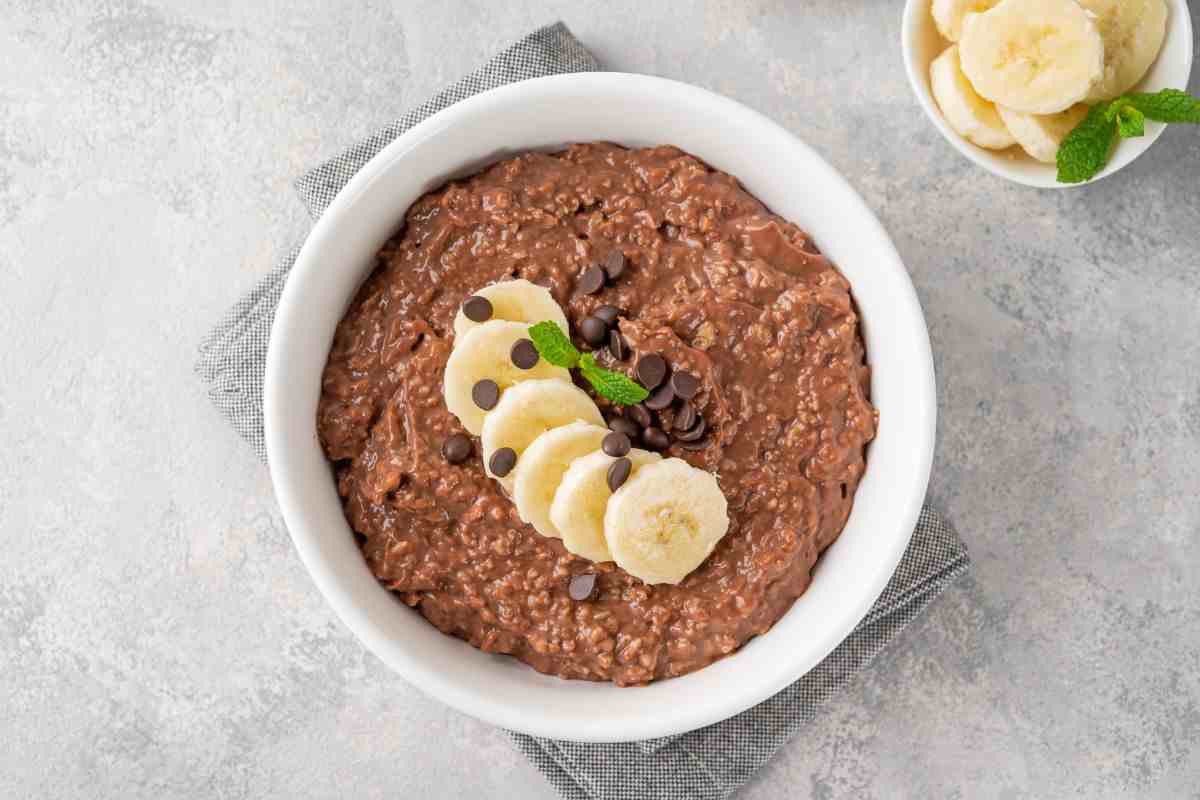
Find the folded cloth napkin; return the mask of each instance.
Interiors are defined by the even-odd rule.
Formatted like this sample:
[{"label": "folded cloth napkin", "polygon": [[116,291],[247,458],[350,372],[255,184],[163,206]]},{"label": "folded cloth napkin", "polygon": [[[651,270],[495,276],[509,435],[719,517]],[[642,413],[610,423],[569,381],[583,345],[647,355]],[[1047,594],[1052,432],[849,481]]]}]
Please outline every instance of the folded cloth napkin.
[{"label": "folded cloth napkin", "polygon": [[[967,551],[952,529],[931,510],[924,508],[904,558],[879,600],[850,636],[817,667],[779,694],[728,720],[679,736],[622,744],[593,744],[543,739],[513,732],[507,733],[564,797],[573,800],[686,800],[716,800],[727,797],[748,778],[919,613],[970,566]],[[561,22],[535,31],[490,60],[487,64],[344,152],[301,176],[295,186],[314,219],[320,216],[338,192],[363,165],[397,136],[432,114],[460,100],[499,85],[539,76],[600,69],[598,63]],[[201,344],[196,368],[215,405],[265,461],[262,408],[263,380],[270,329],[283,286],[299,251],[298,247],[286,255],[249,293],[236,303]]]}]

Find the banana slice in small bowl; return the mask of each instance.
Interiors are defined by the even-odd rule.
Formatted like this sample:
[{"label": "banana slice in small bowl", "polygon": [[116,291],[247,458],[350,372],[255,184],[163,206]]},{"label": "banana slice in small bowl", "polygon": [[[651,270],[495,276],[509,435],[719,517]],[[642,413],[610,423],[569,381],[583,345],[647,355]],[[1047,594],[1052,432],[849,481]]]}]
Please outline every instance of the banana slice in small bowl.
[{"label": "banana slice in small bowl", "polygon": [[545,537],[563,538],[560,530],[552,520],[551,505],[570,465],[582,456],[598,451],[602,441],[609,432],[607,428],[588,422],[579,421],[549,429],[537,436],[522,453],[516,468],[512,497],[521,518]]},{"label": "banana slice in small bowl", "polygon": [[[964,156],[997,176],[1037,188],[1063,188],[1077,184],[1058,182],[1055,160],[1060,143],[1086,114],[1088,106],[1133,91],[1153,93],[1165,89],[1183,89],[1188,85],[1193,57],[1192,23],[1186,0],[907,0],[902,27],[902,45],[907,75],[922,109],[948,142]],[[1148,120],[1144,136],[1121,140],[1093,181],[1122,169],[1152,145],[1166,125]],[[975,96],[965,91],[945,54],[956,44],[963,79]],[[1005,138],[995,126],[997,116],[1016,146],[1001,146]]]},{"label": "banana slice in small bowl", "polygon": [[513,279],[492,284],[477,291],[473,296],[488,301],[483,307],[488,315],[487,319],[478,321],[470,319],[467,308],[460,308],[454,320],[455,348],[470,330],[492,320],[499,320],[527,323],[527,327],[538,322],[549,320],[558,324],[565,334],[569,334],[568,322],[562,309],[547,289],[524,279]]},{"label": "banana slice in small bowl", "polygon": [[[605,539],[604,522],[606,509],[613,492],[609,484],[609,470],[617,459],[598,450],[576,458],[570,463],[555,491],[550,509],[550,518],[569,552],[598,563],[614,560]],[[640,467],[662,460],[662,456],[654,452],[633,448],[625,455],[631,462],[630,478]]]}]

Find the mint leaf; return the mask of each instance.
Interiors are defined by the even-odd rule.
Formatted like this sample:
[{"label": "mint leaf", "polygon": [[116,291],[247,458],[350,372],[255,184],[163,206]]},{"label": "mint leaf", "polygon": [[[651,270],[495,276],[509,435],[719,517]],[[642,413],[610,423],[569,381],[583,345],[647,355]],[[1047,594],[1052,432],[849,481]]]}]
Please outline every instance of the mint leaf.
[{"label": "mint leaf", "polygon": [[1117,116],[1118,132],[1122,138],[1134,138],[1143,136],[1145,131],[1145,115],[1135,107],[1131,105],[1125,105],[1118,111]]},{"label": "mint leaf", "polygon": [[1167,123],[1189,123],[1200,124],[1200,100],[1183,91],[1175,89],[1165,89],[1155,93],[1131,93],[1123,96],[1126,101],[1149,119]]},{"label": "mint leaf", "polygon": [[1084,120],[1068,134],[1060,146],[1057,155],[1057,180],[1061,183],[1080,183],[1088,180],[1098,173],[1106,163],[1118,130],[1118,123],[1108,116],[1109,104],[1101,103],[1092,107]]},{"label": "mint leaf", "polygon": [[560,327],[554,321],[543,321],[529,327],[529,336],[541,357],[552,365],[567,368],[573,368],[579,363],[580,354]]},{"label": "mint leaf", "polygon": [[590,353],[584,353],[580,359],[579,364],[582,376],[590,383],[597,393],[615,403],[622,405],[631,405],[644,401],[650,393],[643,387],[622,373],[616,372],[600,367]]}]

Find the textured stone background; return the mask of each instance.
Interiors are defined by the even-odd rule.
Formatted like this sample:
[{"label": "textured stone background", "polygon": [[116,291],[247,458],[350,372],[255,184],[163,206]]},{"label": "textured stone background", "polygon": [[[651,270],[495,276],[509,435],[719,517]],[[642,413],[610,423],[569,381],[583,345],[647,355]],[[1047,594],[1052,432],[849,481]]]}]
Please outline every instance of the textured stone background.
[{"label": "textured stone background", "polygon": [[0,7],[0,521],[0,797],[551,797],[549,788],[496,731],[416,693],[360,647],[326,607],[294,554],[276,509],[266,471],[211,408],[191,371],[195,343],[225,307],[305,231],[305,217],[288,184],[301,169],[352,141],[535,26],[562,17],[610,68],[660,74],[711,87],[770,115],[816,146],[864,195],[892,233],[922,295],[938,360],[941,429],[931,498],[959,527],[977,559],[973,578],[952,590],[745,790],[744,798],[1200,797],[1200,197],[1200,134],[1171,129],[1150,153],[1116,177],[1082,190],[1037,193],[990,177],[958,157],[921,115],[901,73],[899,0],[563,3],[325,2],[3,0]]}]

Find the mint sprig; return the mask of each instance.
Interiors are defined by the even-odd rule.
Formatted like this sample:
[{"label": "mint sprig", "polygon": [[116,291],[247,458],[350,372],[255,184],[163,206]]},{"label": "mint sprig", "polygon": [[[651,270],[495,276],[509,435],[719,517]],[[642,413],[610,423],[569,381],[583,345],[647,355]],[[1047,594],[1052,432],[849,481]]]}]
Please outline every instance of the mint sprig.
[{"label": "mint sprig", "polygon": [[1168,123],[1187,123],[1200,124],[1200,100],[1180,90],[1166,89],[1155,93],[1131,93],[1093,106],[1085,119],[1064,138],[1057,153],[1057,180],[1061,183],[1079,183],[1089,180],[1102,170],[1107,163],[1114,143],[1119,138],[1132,138],[1144,135],[1145,119]]},{"label": "mint sprig", "polygon": [[570,369],[578,365],[580,358],[580,353],[559,326],[554,321],[542,321],[528,328],[530,337],[541,357],[553,365]]},{"label": "mint sprig", "polygon": [[556,323],[549,321],[543,321],[529,327],[529,336],[540,356],[553,365],[569,369],[578,367],[582,376],[588,381],[598,394],[619,405],[633,405],[646,399],[650,394],[645,388],[622,373],[606,369],[597,364],[592,354],[580,352]]},{"label": "mint sprig", "polygon": [[624,374],[600,367],[590,353],[584,353],[580,361],[580,371],[584,378],[591,384],[598,394],[617,404],[624,405],[633,405],[646,399],[650,394],[645,388]]}]

